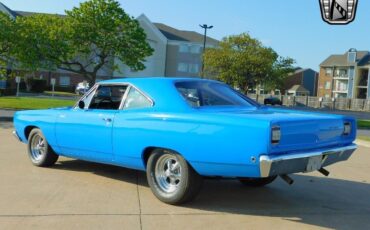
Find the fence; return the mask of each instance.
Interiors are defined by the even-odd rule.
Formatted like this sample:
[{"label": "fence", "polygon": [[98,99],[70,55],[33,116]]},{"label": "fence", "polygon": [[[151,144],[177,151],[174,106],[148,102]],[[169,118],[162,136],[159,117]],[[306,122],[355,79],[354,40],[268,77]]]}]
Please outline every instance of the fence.
[{"label": "fence", "polygon": [[[273,96],[280,99],[285,106],[297,106],[317,108],[335,109],[342,110],[362,111],[366,111],[370,112],[370,100],[362,99],[335,98],[325,98],[306,96]],[[255,100],[261,104],[264,104],[264,99],[272,96],[268,94],[266,95],[248,94],[249,97]]]}]

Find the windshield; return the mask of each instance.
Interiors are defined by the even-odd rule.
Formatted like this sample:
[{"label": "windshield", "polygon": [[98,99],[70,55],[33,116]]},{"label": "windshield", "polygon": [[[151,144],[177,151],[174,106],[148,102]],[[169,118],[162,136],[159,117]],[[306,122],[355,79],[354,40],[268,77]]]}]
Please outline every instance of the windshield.
[{"label": "windshield", "polygon": [[178,82],[174,85],[183,97],[191,106],[195,107],[218,106],[245,106],[250,107],[259,105],[250,99],[225,84],[215,82],[207,81],[187,81],[185,82]]}]

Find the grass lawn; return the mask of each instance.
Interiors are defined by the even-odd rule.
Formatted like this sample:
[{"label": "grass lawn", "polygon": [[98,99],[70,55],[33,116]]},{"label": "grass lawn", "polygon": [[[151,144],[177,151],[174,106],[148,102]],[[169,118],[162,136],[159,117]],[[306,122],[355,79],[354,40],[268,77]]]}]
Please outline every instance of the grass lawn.
[{"label": "grass lawn", "polygon": [[39,98],[23,97],[0,97],[0,108],[15,109],[43,109],[47,108],[60,107],[71,106],[75,104],[75,100],[71,100],[49,99]]},{"label": "grass lawn", "polygon": [[360,129],[370,129],[370,120],[358,120],[357,123],[357,127]]}]

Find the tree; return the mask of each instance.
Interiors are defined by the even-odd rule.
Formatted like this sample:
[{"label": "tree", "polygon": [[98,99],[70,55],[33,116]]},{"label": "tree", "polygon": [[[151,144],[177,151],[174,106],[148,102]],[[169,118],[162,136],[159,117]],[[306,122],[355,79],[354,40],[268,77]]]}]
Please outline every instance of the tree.
[{"label": "tree", "polygon": [[6,75],[7,71],[6,69],[8,65],[12,60],[12,53],[14,46],[14,41],[16,40],[15,35],[15,21],[7,15],[4,13],[0,12],[0,75]]},{"label": "tree", "polygon": [[115,68],[113,60],[117,58],[133,70],[143,70],[145,67],[144,62],[146,57],[151,55],[153,50],[146,41],[146,35],[143,29],[139,25],[138,21],[126,14],[117,1],[113,0],[92,0],[81,3],[79,7],[66,12],[66,16],[40,14],[17,19],[17,24],[19,24],[21,37],[18,43],[16,55],[19,61],[26,67],[32,70],[47,69],[60,69],[83,75],[90,83],[95,83],[97,75],[104,67]]},{"label": "tree", "polygon": [[266,47],[258,40],[253,38],[247,33],[244,33],[239,35],[226,37],[220,42],[219,47],[207,49],[204,55],[205,69],[206,75],[215,76],[220,80],[240,89],[245,92],[247,92],[248,88],[256,87],[258,85],[270,84],[271,86],[276,85],[293,70],[292,64],[294,63],[293,59],[280,57],[272,48]]}]

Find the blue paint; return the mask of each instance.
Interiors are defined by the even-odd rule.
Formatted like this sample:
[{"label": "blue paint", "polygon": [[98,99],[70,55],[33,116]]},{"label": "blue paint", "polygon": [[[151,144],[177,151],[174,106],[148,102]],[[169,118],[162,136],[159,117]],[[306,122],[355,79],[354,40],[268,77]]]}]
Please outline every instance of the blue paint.
[{"label": "blue paint", "polygon": [[[171,149],[181,154],[193,167],[200,175],[211,176],[238,177],[260,177],[260,172],[258,159],[261,154],[280,155],[349,145],[355,140],[356,128],[355,121],[352,117],[269,108],[261,106],[240,107],[236,106],[220,106],[193,108],[188,105],[173,84],[179,81],[206,81],[197,79],[167,78],[143,78],[105,81],[101,84],[131,83],[151,98],[154,102],[154,106],[149,108],[121,110],[82,110],[78,108],[66,108],[16,112],[14,119],[14,125],[22,140],[26,143],[25,131],[26,127],[35,126],[41,129],[52,148],[60,155],[84,160],[121,166],[141,170],[146,170],[143,155],[146,149],[154,147]],[[280,126],[282,135],[280,144],[276,145],[271,144],[271,126]],[[351,121],[353,128],[351,134],[347,136],[342,135],[344,121]],[[113,122],[107,122],[102,119],[109,117]],[[253,156],[257,161],[253,161]]]}]

